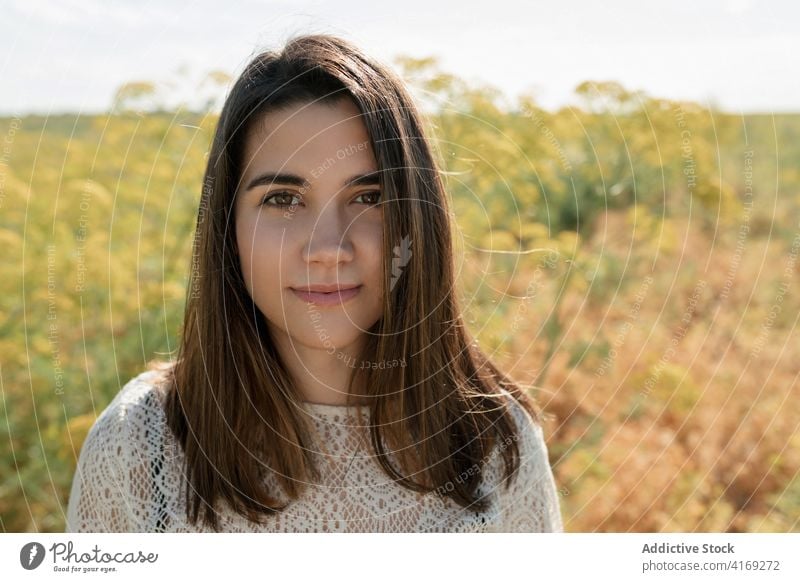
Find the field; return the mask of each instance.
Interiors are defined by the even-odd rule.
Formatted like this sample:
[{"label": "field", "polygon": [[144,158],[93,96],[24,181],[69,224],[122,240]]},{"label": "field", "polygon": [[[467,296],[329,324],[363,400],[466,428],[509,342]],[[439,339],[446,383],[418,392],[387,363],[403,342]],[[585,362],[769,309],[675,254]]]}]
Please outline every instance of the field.
[{"label": "field", "polygon": [[[438,70],[433,62],[405,60],[404,72],[425,97],[429,128],[444,168],[456,218],[459,280],[466,320],[486,351],[516,379],[528,385],[549,416],[545,429],[566,531],[800,532],[800,354],[796,332],[800,307],[797,261],[800,243],[800,115],[735,115],[631,92],[613,82],[585,83],[575,89],[581,105],[553,112],[540,109],[532,98],[511,103],[491,88],[471,86]],[[151,360],[173,354],[178,341],[206,152],[217,117],[212,111],[138,110],[135,99],[104,114],[0,117],[0,408],[0,532],[63,532],[69,489],[81,443],[94,420],[119,389]]]}]

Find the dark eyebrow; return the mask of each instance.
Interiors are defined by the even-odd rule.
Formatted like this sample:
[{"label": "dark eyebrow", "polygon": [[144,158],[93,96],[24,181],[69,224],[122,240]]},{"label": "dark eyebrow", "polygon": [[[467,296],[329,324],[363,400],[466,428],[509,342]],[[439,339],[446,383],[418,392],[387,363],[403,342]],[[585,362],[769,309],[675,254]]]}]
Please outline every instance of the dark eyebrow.
[{"label": "dark eyebrow", "polygon": [[345,187],[369,185],[380,185],[380,171],[373,171],[375,172],[370,172],[353,176],[344,182]]},{"label": "dark eyebrow", "polygon": [[[310,187],[310,183],[303,178],[295,174],[287,173],[282,173],[268,172],[259,175],[249,182],[245,190],[248,191],[259,186],[277,184],[282,184],[295,186],[307,189]],[[344,181],[344,188],[355,186],[372,185],[380,185],[380,171],[374,171],[366,173],[355,175]]]},{"label": "dark eyebrow", "polygon": [[308,188],[310,185],[306,180],[299,176],[294,174],[268,172],[257,176],[247,185],[246,190],[247,191],[259,186],[274,184],[283,184],[296,186],[304,188]]}]

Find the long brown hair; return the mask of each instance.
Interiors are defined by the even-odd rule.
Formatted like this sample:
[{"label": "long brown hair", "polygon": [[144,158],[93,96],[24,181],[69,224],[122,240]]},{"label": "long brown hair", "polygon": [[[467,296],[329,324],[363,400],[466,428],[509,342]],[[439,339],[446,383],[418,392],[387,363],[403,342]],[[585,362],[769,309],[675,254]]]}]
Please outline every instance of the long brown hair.
[{"label": "long brown hair", "polygon": [[[520,462],[516,426],[509,408],[513,397],[539,423],[542,413],[531,397],[487,358],[465,328],[457,298],[448,201],[438,168],[415,104],[398,76],[388,67],[369,58],[349,41],[327,35],[306,35],[291,39],[280,52],[262,52],[249,63],[230,91],[218,121],[209,156],[195,234],[190,284],[187,290],[185,316],[177,358],[165,369],[167,423],[185,453],[187,519],[195,525],[199,519],[216,530],[220,527],[214,504],[223,499],[238,513],[255,522],[288,506],[265,484],[263,467],[270,467],[287,499],[297,499],[307,483],[318,476],[312,457],[308,424],[298,405],[300,400],[260,313],[247,292],[239,264],[235,234],[234,197],[242,174],[243,138],[251,124],[273,108],[298,103],[352,98],[360,109],[379,168],[384,217],[384,307],[382,316],[369,331],[362,361],[405,361],[405,366],[353,368],[350,391],[358,374],[363,374],[364,394],[349,394],[348,403],[359,397],[369,402],[371,448],[387,474],[403,486],[422,493],[436,491],[475,511],[485,510],[488,499],[479,495],[480,473],[465,470],[487,459],[498,441],[510,443],[502,451],[507,479],[516,472]],[[400,277],[393,282],[392,260],[403,243],[409,252]]]}]

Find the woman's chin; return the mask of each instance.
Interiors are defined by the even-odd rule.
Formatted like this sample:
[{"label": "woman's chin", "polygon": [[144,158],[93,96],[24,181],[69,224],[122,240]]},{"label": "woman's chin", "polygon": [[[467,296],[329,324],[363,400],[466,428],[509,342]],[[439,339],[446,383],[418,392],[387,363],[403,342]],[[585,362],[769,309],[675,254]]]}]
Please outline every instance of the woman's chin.
[{"label": "woman's chin", "polygon": [[295,334],[289,329],[289,335],[292,345],[301,346],[308,349],[324,350],[332,354],[339,352],[350,352],[353,347],[357,344],[363,332],[357,328],[351,327],[349,330],[338,333],[331,333],[328,328],[319,327],[319,335],[309,335],[308,330],[304,330],[299,334]]}]

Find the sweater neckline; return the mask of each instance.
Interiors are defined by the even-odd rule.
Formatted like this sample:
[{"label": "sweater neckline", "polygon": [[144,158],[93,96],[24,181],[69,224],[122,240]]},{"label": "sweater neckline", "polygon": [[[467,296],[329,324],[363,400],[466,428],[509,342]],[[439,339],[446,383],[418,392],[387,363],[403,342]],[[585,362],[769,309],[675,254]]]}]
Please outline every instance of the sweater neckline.
[{"label": "sweater neckline", "polygon": [[318,416],[329,418],[346,416],[360,413],[365,415],[369,415],[369,405],[344,405],[326,404],[303,401],[300,403],[304,408]]}]

